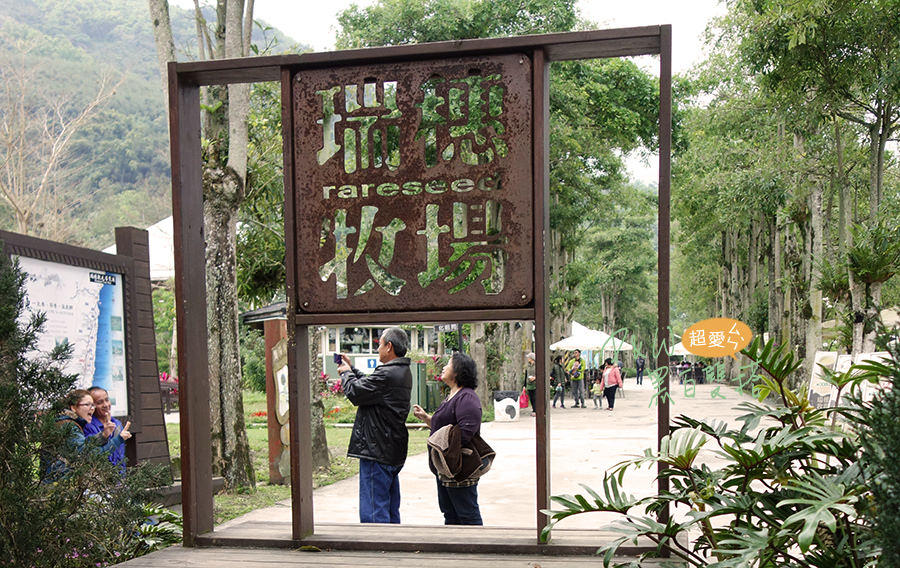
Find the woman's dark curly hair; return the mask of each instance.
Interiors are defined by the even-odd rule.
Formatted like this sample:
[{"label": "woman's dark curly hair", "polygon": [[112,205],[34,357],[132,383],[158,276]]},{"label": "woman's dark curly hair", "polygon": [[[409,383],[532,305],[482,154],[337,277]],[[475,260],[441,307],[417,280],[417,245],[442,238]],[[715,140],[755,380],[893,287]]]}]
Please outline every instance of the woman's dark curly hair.
[{"label": "woman's dark curly hair", "polygon": [[459,352],[455,352],[451,358],[451,363],[455,382],[461,387],[476,388],[478,383],[476,366],[474,360],[469,356]]}]

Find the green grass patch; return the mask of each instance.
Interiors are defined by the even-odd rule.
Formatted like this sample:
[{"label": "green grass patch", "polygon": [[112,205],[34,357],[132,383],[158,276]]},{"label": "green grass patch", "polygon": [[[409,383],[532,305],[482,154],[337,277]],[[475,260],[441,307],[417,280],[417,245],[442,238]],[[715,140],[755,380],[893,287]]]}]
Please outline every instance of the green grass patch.
[{"label": "green grass patch", "polygon": [[291,498],[290,487],[286,485],[273,485],[258,483],[255,491],[226,493],[222,492],[215,495],[213,508],[215,524],[219,524],[261,508],[272,506],[279,502]]},{"label": "green grass patch", "polygon": [[[268,431],[265,425],[266,417],[252,414],[265,411],[266,402],[264,393],[244,391],[245,419],[247,423],[247,435],[257,482],[256,491],[221,493],[214,496],[214,517],[216,525],[257,509],[271,506],[290,498],[290,487],[283,485],[270,485],[268,466]],[[357,409],[342,394],[326,398],[326,437],[331,457],[331,467],[314,472],[313,479],[314,488],[322,487],[358,475],[359,460],[345,456],[353,428],[336,426],[340,418],[352,423]],[[425,452],[428,430],[410,430],[409,455]],[[166,427],[169,448],[171,457],[180,457],[180,425],[168,423]],[[336,407],[342,408],[329,419],[327,411]]]}]

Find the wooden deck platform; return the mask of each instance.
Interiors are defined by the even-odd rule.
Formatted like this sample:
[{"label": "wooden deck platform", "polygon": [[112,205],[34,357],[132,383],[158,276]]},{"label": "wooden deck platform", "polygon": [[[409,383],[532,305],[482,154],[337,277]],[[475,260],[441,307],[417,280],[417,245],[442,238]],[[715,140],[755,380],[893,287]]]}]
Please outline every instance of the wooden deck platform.
[{"label": "wooden deck platform", "polygon": [[[467,554],[358,551],[332,551],[312,552],[297,550],[240,548],[192,548],[171,547],[156,553],[118,565],[128,568],[164,568],[168,567],[189,568],[301,568],[305,567],[338,568],[377,568],[381,567],[400,568],[485,568],[562,568],[566,567],[583,568],[603,566],[599,557],[553,557],[529,555]],[[663,567],[662,561],[642,561],[641,566],[652,567]]]},{"label": "wooden deck platform", "polygon": [[[394,525],[317,524],[315,534],[300,541],[291,540],[291,523],[248,521],[198,537],[196,549],[173,547],[121,564],[131,568],[144,568],[174,566],[184,567],[263,568],[270,566],[358,566],[362,567],[373,566],[446,568],[463,566],[500,568],[527,567],[598,566],[602,561],[594,554],[601,544],[614,538],[611,532],[557,529],[550,544],[537,544],[534,529],[521,528]],[[616,559],[623,562],[628,554],[637,554],[635,546],[621,549],[622,555]],[[658,566],[662,563],[646,561],[641,565]]]}]

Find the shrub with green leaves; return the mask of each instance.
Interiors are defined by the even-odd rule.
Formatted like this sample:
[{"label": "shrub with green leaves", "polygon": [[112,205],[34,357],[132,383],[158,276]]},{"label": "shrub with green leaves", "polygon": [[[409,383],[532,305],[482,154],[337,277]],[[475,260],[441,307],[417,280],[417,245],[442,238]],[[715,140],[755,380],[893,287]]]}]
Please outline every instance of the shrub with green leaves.
[{"label": "shrub with green leaves", "polygon": [[859,426],[860,438],[863,451],[862,459],[871,489],[871,505],[870,513],[875,529],[876,537],[882,549],[879,567],[900,567],[900,345],[895,344],[891,349],[892,361],[867,363],[858,367],[862,372],[881,379],[882,387],[871,401],[861,402],[852,418]]},{"label": "shrub with green leaves", "polygon": [[[147,552],[148,546],[136,540],[146,518],[142,503],[148,499],[146,488],[160,484],[163,468],[143,466],[129,469],[124,479],[116,465],[110,463],[106,455],[90,451],[67,455],[66,430],[55,424],[63,396],[73,387],[76,377],[60,372],[60,365],[69,355],[69,345],[60,345],[49,353],[36,355],[34,351],[38,334],[45,320],[43,315],[25,316],[24,275],[5,254],[0,254],[0,473],[0,548],[3,566],[28,568],[91,567],[110,564]],[[41,482],[39,471],[41,455],[66,456],[70,470],[66,477],[53,483]]]},{"label": "shrub with green leaves", "polygon": [[[646,449],[643,456],[620,463],[605,474],[601,491],[585,487],[586,495],[553,496],[551,500],[562,508],[546,511],[551,520],[541,535],[548,539],[555,524],[572,515],[602,510],[622,515],[611,528],[621,535],[598,550],[608,567],[620,546],[629,543],[653,544],[652,551],[643,557],[655,557],[668,548],[673,558],[687,565],[742,568],[797,567],[854,567],[875,566],[882,547],[871,522],[872,470],[861,451],[856,422],[867,417],[853,397],[845,397],[837,408],[818,409],[810,405],[805,388],[795,392],[788,388],[789,378],[801,365],[792,354],[755,339],[742,353],[757,363],[765,374],[757,388],[758,402],[740,403],[739,429],[720,421],[701,421],[682,415],[674,420],[669,435],[664,437],[659,451]],[[668,481],[668,490],[648,497],[637,497],[623,492],[622,483],[627,470],[662,463],[666,466],[658,476]],[[855,369],[843,374],[828,374],[826,379],[839,389],[856,389],[863,380],[878,380],[871,370]],[[698,458],[704,447],[712,449],[726,464],[715,470]],[[659,512],[668,506],[670,517],[662,521]],[[881,447],[881,440],[872,439],[872,448]],[[897,518],[896,493],[892,515]]]}]

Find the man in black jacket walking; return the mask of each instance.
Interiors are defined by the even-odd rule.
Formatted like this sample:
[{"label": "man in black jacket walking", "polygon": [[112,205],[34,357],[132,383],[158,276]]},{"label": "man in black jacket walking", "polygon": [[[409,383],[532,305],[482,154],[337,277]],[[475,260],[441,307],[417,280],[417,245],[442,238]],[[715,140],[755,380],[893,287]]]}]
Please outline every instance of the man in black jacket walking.
[{"label": "man in black jacket walking", "polygon": [[342,362],[338,367],[345,395],[358,409],[348,448],[348,456],[360,458],[359,493],[359,513],[361,523],[400,523],[399,507],[400,503],[399,473],[405,463],[408,447],[408,435],[406,420],[409,414],[412,382],[409,358],[405,357],[409,344],[407,333],[400,328],[392,327],[384,331],[379,342],[378,352],[380,364],[368,377],[352,366],[347,355],[342,355]]}]

